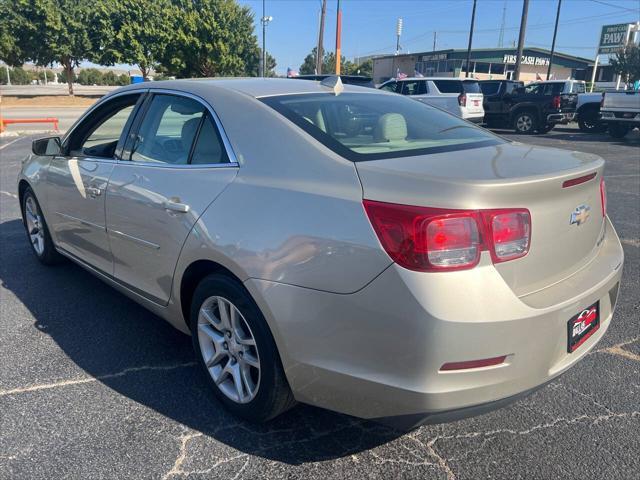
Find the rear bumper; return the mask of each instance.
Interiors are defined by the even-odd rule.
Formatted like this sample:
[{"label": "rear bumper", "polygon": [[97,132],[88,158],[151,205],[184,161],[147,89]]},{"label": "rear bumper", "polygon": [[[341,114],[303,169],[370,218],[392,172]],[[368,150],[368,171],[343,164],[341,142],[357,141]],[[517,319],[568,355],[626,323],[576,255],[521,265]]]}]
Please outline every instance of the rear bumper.
[{"label": "rear bumper", "polygon": [[481,116],[466,118],[466,120],[471,122],[475,124],[480,124],[484,122],[484,115]]},{"label": "rear bumper", "polygon": [[610,123],[623,123],[636,126],[640,126],[640,112],[631,117],[626,116],[624,112],[604,111],[600,113],[600,118],[603,122]]},{"label": "rear bumper", "polygon": [[547,115],[547,124],[567,124],[572,121],[573,121],[575,117],[575,113],[556,113]]},{"label": "rear bumper", "polygon": [[[444,274],[414,272],[392,265],[363,289],[351,295],[339,295],[254,279],[245,282],[268,320],[279,348],[289,383],[297,400],[360,417],[376,419],[406,427],[425,422],[447,421],[497,408],[517,397],[550,381],[574,365],[598,343],[610,325],[622,271],[623,251],[613,227],[609,224],[598,253],[588,266],[569,278],[533,294],[518,298],[486,257],[472,270]],[[601,326],[576,352],[567,354],[567,323],[572,316],[600,300]],[[441,371],[443,363],[491,358],[506,355],[506,361],[498,365],[467,370]]]}]

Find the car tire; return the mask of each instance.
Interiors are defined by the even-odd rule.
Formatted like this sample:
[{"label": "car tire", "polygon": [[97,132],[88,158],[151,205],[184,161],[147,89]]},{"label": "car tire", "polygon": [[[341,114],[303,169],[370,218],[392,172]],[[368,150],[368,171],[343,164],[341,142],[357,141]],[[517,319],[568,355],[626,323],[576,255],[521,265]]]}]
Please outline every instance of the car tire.
[{"label": "car tire", "polygon": [[629,126],[618,123],[610,123],[608,129],[610,134],[613,138],[620,139],[624,137],[631,129]]},{"label": "car tire", "polygon": [[578,125],[580,130],[585,133],[600,133],[606,130],[606,126],[601,123],[599,119],[597,110],[589,110],[579,114],[578,121]]},{"label": "car tire", "polygon": [[296,403],[285,376],[275,342],[264,317],[256,304],[242,284],[229,276],[216,273],[206,277],[199,283],[192,297],[190,320],[192,340],[198,363],[202,369],[217,399],[234,415],[252,422],[266,422],[293,407]]},{"label": "car tire", "polygon": [[513,127],[516,133],[521,134],[532,134],[537,128],[537,121],[535,113],[529,110],[524,110],[516,113],[514,117],[513,123]]},{"label": "car tire", "polygon": [[27,187],[22,196],[22,203],[21,207],[24,227],[32,251],[38,260],[45,265],[54,265],[59,263],[64,260],[64,257],[58,253],[49,232],[48,226],[45,219],[38,201],[32,189]]}]

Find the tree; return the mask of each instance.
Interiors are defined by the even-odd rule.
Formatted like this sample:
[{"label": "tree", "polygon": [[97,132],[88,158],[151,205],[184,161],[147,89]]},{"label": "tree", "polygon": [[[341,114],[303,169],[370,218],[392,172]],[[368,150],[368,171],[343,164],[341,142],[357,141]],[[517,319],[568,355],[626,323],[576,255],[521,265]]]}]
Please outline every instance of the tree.
[{"label": "tree", "polygon": [[[300,74],[316,74],[316,59],[317,49],[315,46],[310,53],[306,56],[299,70]],[[335,74],[336,66],[336,61],[334,52],[325,52],[323,56],[322,67],[322,74]],[[341,70],[342,74],[356,74],[356,70],[355,65],[351,62],[346,60],[344,56],[341,56]]]},{"label": "tree", "polygon": [[[19,67],[9,69],[9,74],[12,85],[23,85],[30,84],[32,79],[30,73]],[[0,69],[0,84],[7,84],[7,68],[3,65]]]},{"label": "tree", "polygon": [[[63,70],[57,74],[58,82],[63,83],[69,83],[69,80],[66,72]],[[77,81],[77,74],[76,76],[74,72],[71,78],[71,83],[76,83]]]},{"label": "tree", "polygon": [[164,27],[173,33],[159,60],[164,74],[179,77],[248,76],[256,74],[259,63],[259,50],[253,24],[254,19],[250,7],[238,5],[234,0],[173,0],[170,14],[165,17],[172,23]]},{"label": "tree", "polygon": [[78,82],[82,85],[100,85],[104,84],[104,77],[101,71],[95,68],[87,68],[80,71],[77,78]]},{"label": "tree", "polygon": [[96,7],[92,20],[92,40],[95,46],[92,61],[104,65],[112,65],[116,63],[125,63],[135,65],[139,68],[144,79],[147,80],[151,69],[156,67],[159,58],[164,51],[172,35],[173,30],[170,25],[170,16],[173,12],[170,0],[102,0]]},{"label": "tree", "polygon": [[[74,70],[82,60],[89,58],[92,51],[92,47],[88,32],[91,8],[95,5],[87,0],[9,0],[11,12],[10,18],[1,22],[7,23],[15,38],[17,58],[11,58],[11,62],[33,61],[36,65],[45,66],[56,62],[62,65],[66,73],[69,94],[73,96],[73,84]],[[8,0],[0,0],[4,3]]]},{"label": "tree", "polygon": [[630,84],[640,80],[640,46],[633,44],[618,52],[615,58],[610,59],[610,64],[612,65],[614,72],[621,75],[624,82]]}]

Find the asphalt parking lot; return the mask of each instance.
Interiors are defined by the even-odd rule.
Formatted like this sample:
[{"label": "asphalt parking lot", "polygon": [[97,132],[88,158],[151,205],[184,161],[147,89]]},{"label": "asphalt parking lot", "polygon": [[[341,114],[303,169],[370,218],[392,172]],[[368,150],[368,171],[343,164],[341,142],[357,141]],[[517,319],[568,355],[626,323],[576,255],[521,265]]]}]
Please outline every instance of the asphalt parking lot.
[{"label": "asphalt parking lot", "polygon": [[313,478],[520,479],[638,479],[640,466],[640,136],[637,131],[620,142],[605,135],[586,135],[571,127],[558,127],[546,136],[505,136],[516,141],[595,153],[605,157],[609,212],[621,238],[626,255],[624,275],[616,316],[604,340],[578,366],[535,394],[506,408],[479,417],[448,424],[423,427],[405,434],[365,421],[302,405],[264,426],[242,423],[225,412],[212,398],[200,373],[195,368],[189,338],[76,266],[68,263],[51,269],[41,266],[29,250],[19,215],[15,181],[21,160],[30,149],[30,136],[0,138],[0,479],[102,478],[226,478],[233,479]]}]

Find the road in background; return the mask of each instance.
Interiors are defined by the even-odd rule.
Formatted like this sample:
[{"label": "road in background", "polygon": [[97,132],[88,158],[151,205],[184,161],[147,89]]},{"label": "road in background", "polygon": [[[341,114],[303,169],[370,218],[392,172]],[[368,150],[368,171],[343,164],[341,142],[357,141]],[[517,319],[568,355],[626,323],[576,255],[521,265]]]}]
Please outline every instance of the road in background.
[{"label": "road in background", "polygon": [[[0,85],[0,95],[5,96],[24,96],[28,97],[39,96],[50,96],[57,95],[64,96],[68,95],[68,86],[65,84],[49,85],[13,85],[9,86],[5,85]],[[94,96],[99,97],[117,88],[108,86],[84,86],[79,84],[74,86],[74,94],[80,96]]]},{"label": "road in background", "polygon": [[0,443],[0,478],[152,478],[157,479],[202,478],[270,479],[281,478],[335,479],[393,478],[412,479],[624,479],[636,478],[640,469],[640,240],[640,137],[637,132],[623,141],[613,141],[606,135],[583,135],[574,128],[557,128],[545,136],[506,135],[508,139],[599,154],[605,158],[610,215],[622,241],[626,257],[618,309],[607,334],[595,350],[563,376],[521,402],[482,416],[445,425],[426,426],[405,435],[377,424],[302,405],[266,425],[257,426],[242,422],[225,412],[212,397],[204,378],[195,367],[189,338],[70,262],[50,269],[39,264],[30,251],[20,218],[15,181],[20,161],[29,151],[31,137],[0,138]]}]

